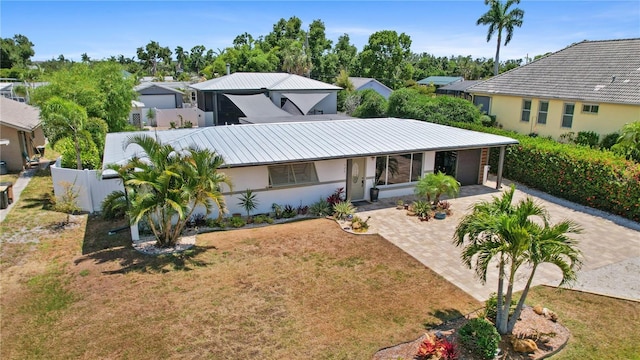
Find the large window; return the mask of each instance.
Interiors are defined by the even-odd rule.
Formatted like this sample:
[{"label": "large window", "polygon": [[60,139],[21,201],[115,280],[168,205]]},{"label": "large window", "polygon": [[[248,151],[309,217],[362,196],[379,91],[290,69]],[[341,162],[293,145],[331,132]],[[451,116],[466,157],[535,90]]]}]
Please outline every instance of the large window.
[{"label": "large window", "polygon": [[562,127],[567,128],[571,128],[572,126],[573,117],[575,105],[571,103],[565,103],[564,106],[563,114],[562,119]]},{"label": "large window", "polygon": [[283,165],[268,166],[269,178],[269,185],[274,187],[281,186],[304,184],[310,184],[317,183],[318,179],[314,163],[310,162],[306,163],[299,163]]},{"label": "large window", "polygon": [[540,101],[539,104],[538,117],[537,122],[540,124],[546,124],[549,105],[549,101]]},{"label": "large window", "polygon": [[408,154],[384,156],[376,158],[376,167],[377,185],[386,185],[399,184],[418,181],[422,173],[422,165],[423,153],[410,153]]},{"label": "large window", "polygon": [[529,122],[530,120],[531,107],[532,101],[529,99],[524,99],[523,102],[521,117],[521,121],[525,122]]}]

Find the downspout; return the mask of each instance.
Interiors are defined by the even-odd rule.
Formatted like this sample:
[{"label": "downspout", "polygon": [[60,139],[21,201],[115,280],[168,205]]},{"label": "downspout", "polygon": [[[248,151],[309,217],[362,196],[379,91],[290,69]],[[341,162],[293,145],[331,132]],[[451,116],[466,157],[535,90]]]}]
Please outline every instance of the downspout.
[{"label": "downspout", "polygon": [[501,189],[502,177],[504,161],[505,151],[506,146],[501,146],[500,148],[499,161],[498,165],[497,174],[496,189]]}]

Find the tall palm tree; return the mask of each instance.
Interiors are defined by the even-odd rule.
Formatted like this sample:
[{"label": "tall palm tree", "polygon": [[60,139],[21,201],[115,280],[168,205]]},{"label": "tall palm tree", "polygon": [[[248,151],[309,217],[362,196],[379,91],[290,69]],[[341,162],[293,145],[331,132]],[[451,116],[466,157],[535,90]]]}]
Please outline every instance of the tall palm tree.
[{"label": "tall palm tree", "polygon": [[504,43],[505,47],[511,41],[513,34],[514,27],[522,27],[523,21],[524,11],[519,8],[509,9],[512,5],[520,3],[520,0],[508,0],[504,3],[499,0],[485,0],[485,5],[489,5],[490,9],[477,20],[477,25],[489,25],[487,36],[487,42],[490,41],[493,34],[497,32],[497,46],[494,64],[494,76],[498,74],[499,66],[499,56],[503,30],[507,31]]},{"label": "tall palm tree", "polygon": [[[501,334],[510,334],[521,312],[537,268],[541,263],[553,263],[561,269],[563,276],[561,285],[575,279],[576,271],[581,266],[580,252],[576,247],[576,242],[566,234],[578,233],[582,230],[573,222],[564,221],[554,225],[549,225],[547,211],[530,198],[522,200],[517,205],[511,205],[515,189],[512,185],[510,190],[504,193],[501,198],[494,198],[492,202],[482,202],[474,206],[472,212],[461,221],[456,230],[453,241],[458,246],[463,246],[461,259],[469,268],[473,268],[481,281],[485,282],[490,263],[494,258],[498,257],[498,283],[496,327]],[[531,264],[532,269],[520,299],[513,314],[509,316],[509,309],[513,295],[513,288],[516,278],[516,271],[525,263]],[[505,278],[507,282],[506,294],[504,290]]]},{"label": "tall palm tree", "polygon": [[158,246],[167,247],[175,245],[186,223],[197,207],[203,206],[208,216],[215,206],[221,215],[226,209],[220,186],[224,183],[232,187],[229,178],[218,170],[223,163],[222,157],[207,149],[198,149],[193,147],[179,151],[170,145],[161,143],[148,136],[138,135],[132,137],[126,142],[125,147],[135,144],[141,147],[146,155],[144,158],[134,157],[117,172],[123,179],[125,190],[122,196],[128,196],[129,207],[128,212],[130,221],[133,225],[143,219],[147,221],[157,241]]}]

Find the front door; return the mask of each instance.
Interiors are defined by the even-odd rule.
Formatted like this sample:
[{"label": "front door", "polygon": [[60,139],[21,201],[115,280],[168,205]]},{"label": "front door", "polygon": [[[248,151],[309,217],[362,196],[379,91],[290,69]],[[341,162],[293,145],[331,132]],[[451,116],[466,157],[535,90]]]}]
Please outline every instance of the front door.
[{"label": "front door", "polygon": [[351,164],[350,169],[350,173],[348,179],[349,184],[348,189],[348,197],[353,201],[357,200],[361,200],[365,198],[365,158],[357,158],[349,160]]}]

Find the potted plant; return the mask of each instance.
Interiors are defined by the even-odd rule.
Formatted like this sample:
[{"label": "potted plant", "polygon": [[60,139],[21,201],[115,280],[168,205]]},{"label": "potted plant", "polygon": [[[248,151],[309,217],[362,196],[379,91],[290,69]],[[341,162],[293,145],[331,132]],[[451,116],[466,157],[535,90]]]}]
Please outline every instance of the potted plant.
[{"label": "potted plant", "polygon": [[370,189],[370,198],[372,202],[377,202],[379,195],[379,189],[377,186],[380,184],[384,185],[384,182],[381,181],[384,174],[388,171],[390,175],[394,175],[398,173],[398,163],[397,159],[390,157],[387,162],[387,156],[376,157],[376,166],[375,177],[373,181],[373,185]]},{"label": "potted plant", "polygon": [[400,210],[404,209],[405,207],[404,201],[402,200],[397,200],[396,205],[397,209]]}]

